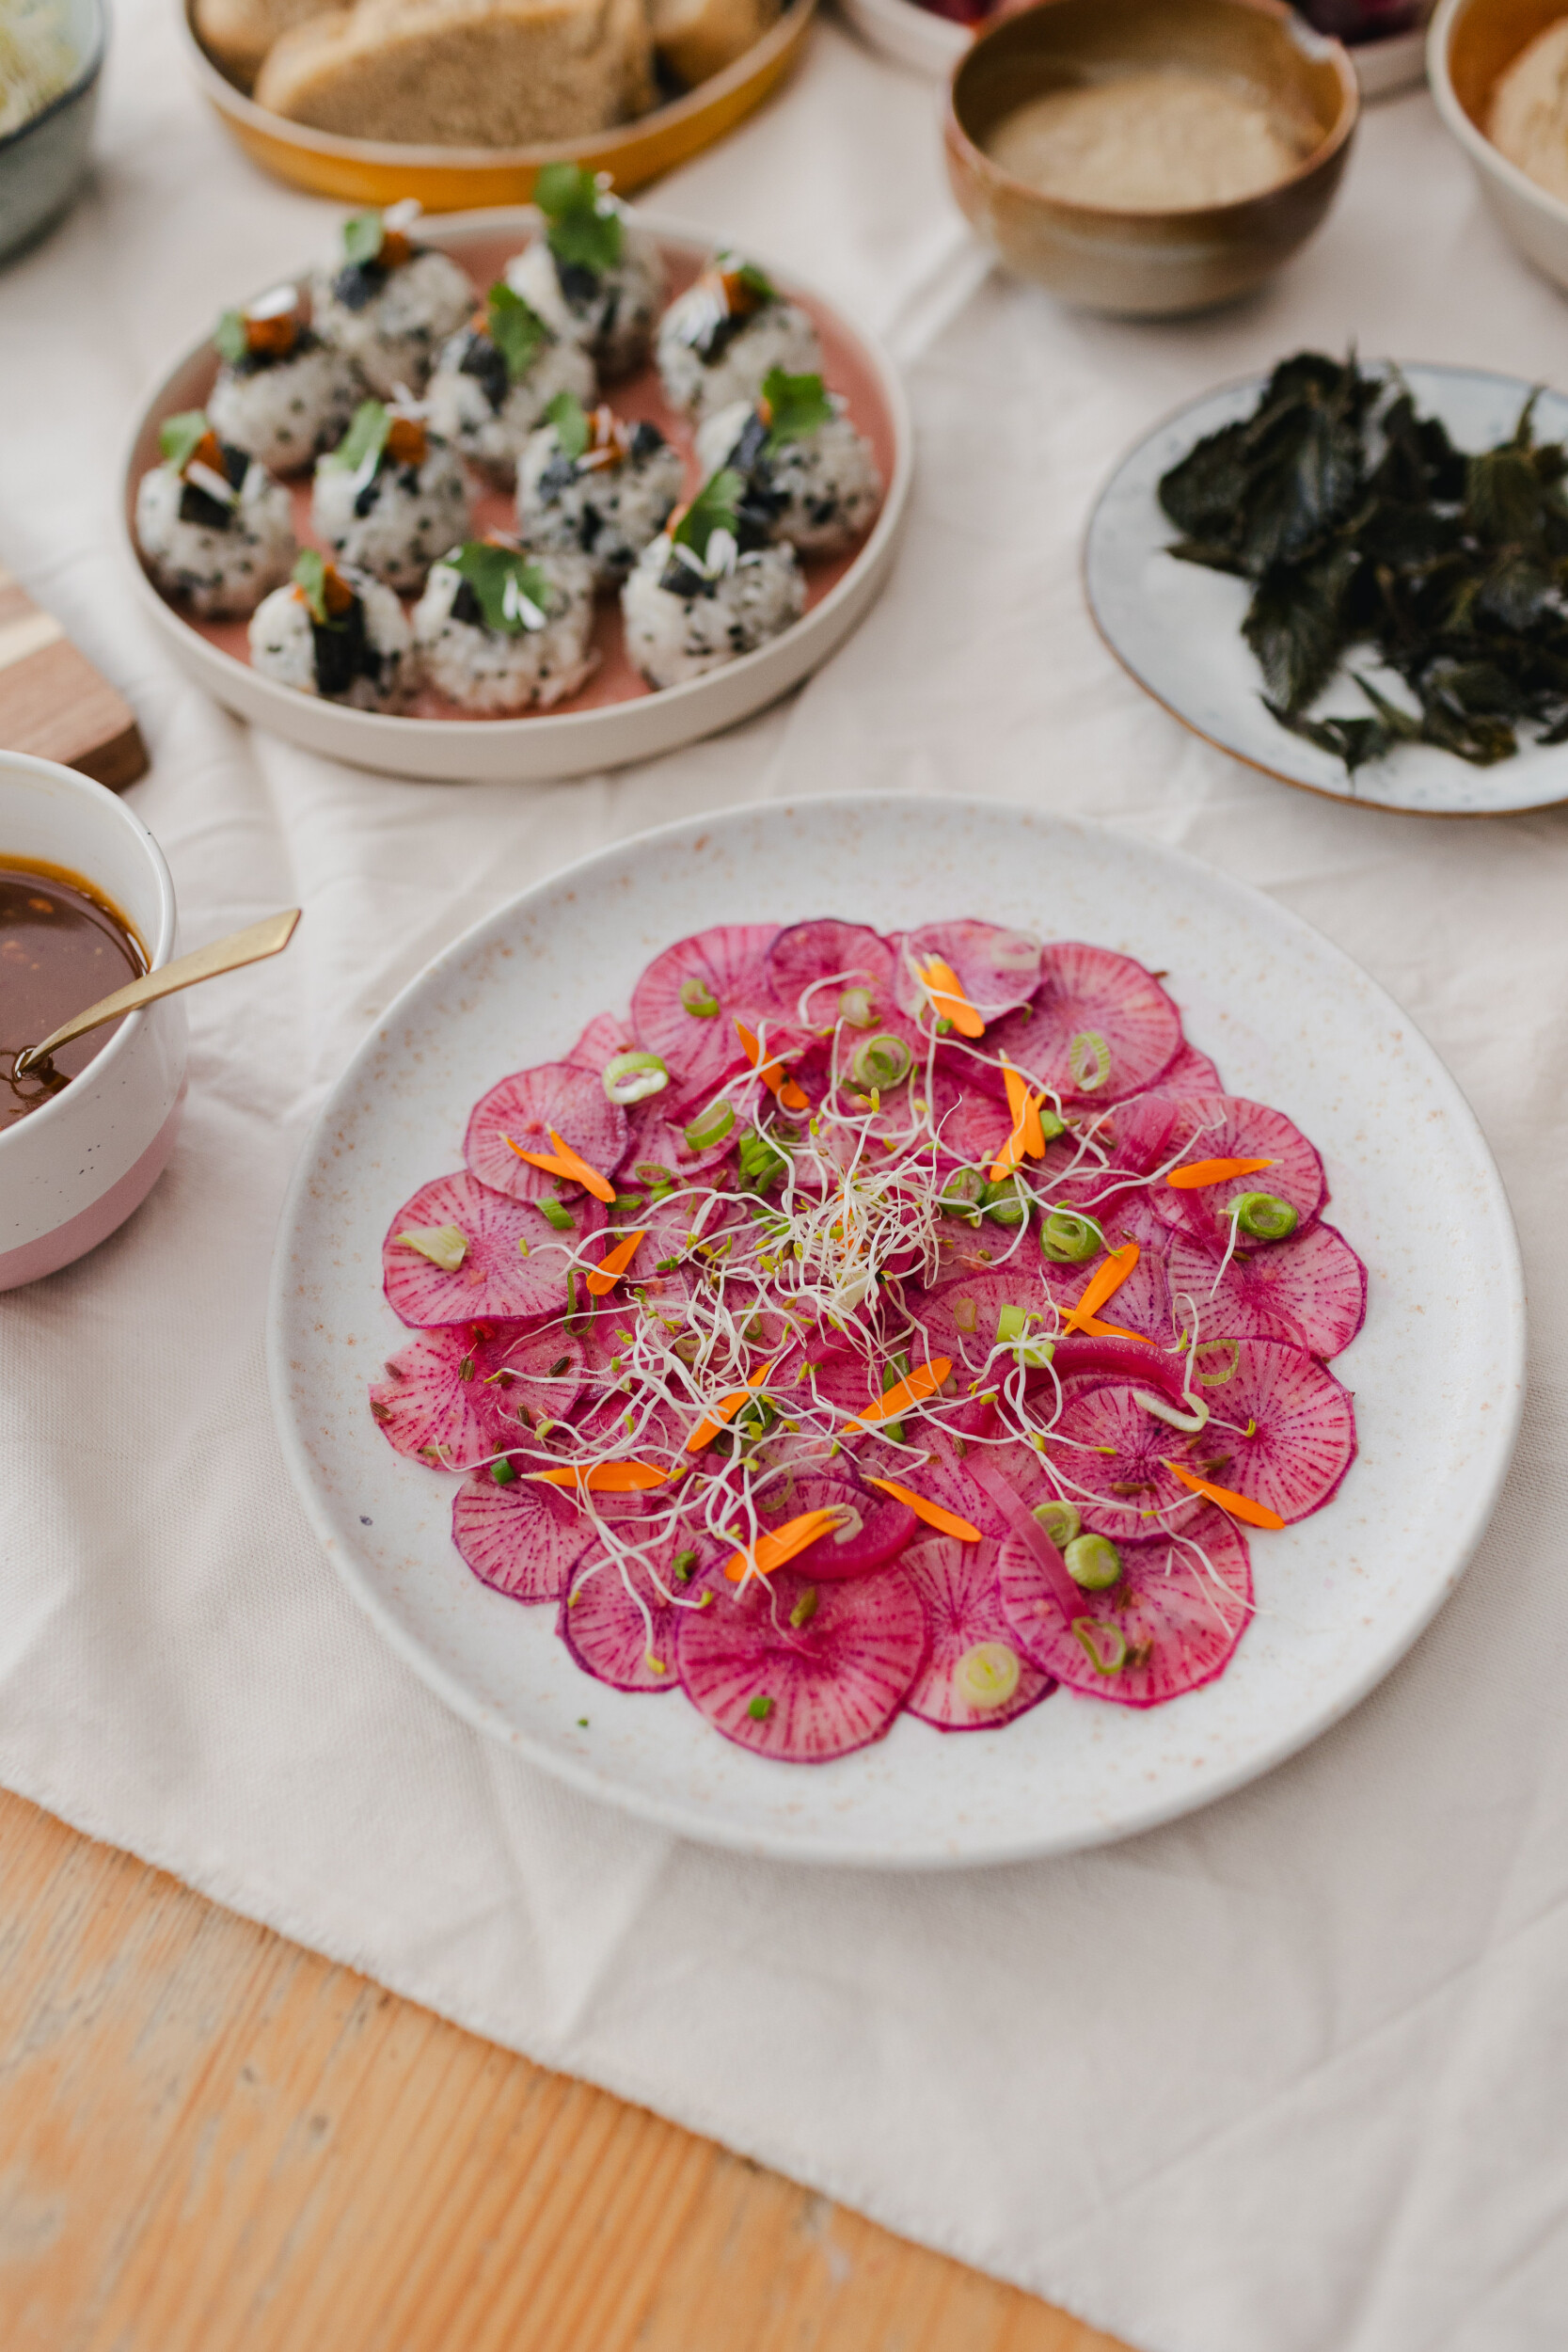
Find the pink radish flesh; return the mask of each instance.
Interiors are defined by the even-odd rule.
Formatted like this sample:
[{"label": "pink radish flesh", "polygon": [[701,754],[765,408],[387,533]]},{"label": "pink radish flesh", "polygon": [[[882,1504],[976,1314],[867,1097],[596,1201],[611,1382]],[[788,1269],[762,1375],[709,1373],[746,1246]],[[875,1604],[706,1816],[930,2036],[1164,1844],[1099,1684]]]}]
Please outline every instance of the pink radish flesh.
[{"label": "pink radish flesh", "polygon": [[615,1055],[635,1048],[638,1043],[627,1019],[603,1011],[593,1018],[564,1058],[567,1063],[590,1070],[601,1076],[606,1064]]},{"label": "pink radish flesh", "polygon": [[1001,1546],[998,1579],[1005,1613],[1019,1643],[1037,1667],[1078,1693],[1139,1708],[1164,1703],[1214,1678],[1225,1668],[1252,1613],[1252,1581],[1246,1543],[1240,1530],[1218,1510],[1208,1507],[1183,1522],[1180,1537],[1163,1534],[1145,1540],[1117,1538],[1123,1579],[1110,1590],[1082,1593],[1077,1623],[1085,1628],[1086,1639],[1068,1625],[1033,1556],[1015,1540]]},{"label": "pink radish flesh", "polygon": [[[1003,1606],[994,1540],[975,1546],[935,1535],[911,1548],[903,1562],[925,1607],[929,1637],[928,1656],[905,1703],[910,1712],[945,1733],[999,1728],[1037,1706],[1054,1689],[1054,1677],[1040,1670],[1022,1647]],[[981,1644],[1000,1643],[1019,1654],[1021,1670],[1017,1690],[1002,1706],[976,1707],[955,1685],[954,1671],[966,1653]]]},{"label": "pink radish flesh", "polygon": [[1159,983],[1133,959],[1082,943],[1053,943],[1044,949],[1039,985],[1029,1006],[1000,1023],[988,1035],[988,1049],[1006,1057],[1066,1101],[1106,1104],[1146,1089],[1161,1077],[1183,1044],[1180,1013]]},{"label": "pink radish flesh", "polygon": [[1219,1071],[1213,1060],[1184,1041],[1175,1057],[1161,1074],[1159,1082],[1163,1090],[1179,1093],[1222,1093],[1224,1089]]},{"label": "pink radish flesh", "polygon": [[[646,1047],[662,1057],[676,1077],[682,1098],[718,1086],[728,1073],[747,1067],[734,1026],[737,1016],[754,1029],[759,1012],[779,1019],[765,961],[778,927],[770,925],[720,925],[675,944],[647,965],[633,993],[631,1010],[634,1027]],[[700,1004],[705,998],[718,1008],[713,1013],[692,1010],[682,995],[683,987]]]},{"label": "pink radish flesh", "polygon": [[[517,1436],[520,1405],[531,1418],[522,1423],[526,1435],[541,1410],[563,1418],[577,1399],[579,1383],[574,1350],[554,1338],[534,1340],[527,1326],[481,1324],[446,1326],[422,1333],[387,1365],[387,1378],[370,1389],[372,1416],[396,1450],[442,1469],[464,1470]],[[566,1369],[555,1380],[543,1376],[564,1357]]]},{"label": "pink radish flesh", "polygon": [[791,926],[779,933],[768,951],[767,969],[769,986],[784,1017],[794,1025],[819,1030],[839,1020],[841,996],[848,990],[864,991],[875,1025],[881,1025],[884,1014],[894,1010],[895,955],[886,942],[867,927],[825,918]]},{"label": "pink radish flesh", "polygon": [[907,935],[898,975],[896,998],[908,1016],[927,1020],[927,996],[918,976],[934,958],[947,963],[979,1017],[990,1025],[1013,1009],[1026,1005],[1039,982],[1041,951],[1038,941],[1023,933],[979,920],[966,919],[925,925]]},{"label": "pink radish flesh", "polygon": [[[674,1660],[679,1619],[686,1605],[694,1605],[705,1586],[706,1573],[721,1556],[711,1538],[681,1528],[614,1559],[596,1549],[578,1564],[562,1601],[559,1630],[584,1671],[612,1687],[626,1691],[667,1692],[679,1687]],[[689,1573],[677,1574],[676,1559],[683,1560]],[[628,1541],[636,1542],[635,1531],[626,1530]]]},{"label": "pink radish flesh", "polygon": [[1366,1267],[1335,1228],[1320,1221],[1282,1243],[1238,1247],[1226,1265],[1221,1240],[1201,1243],[1190,1235],[1173,1232],[1169,1244],[1168,1269],[1171,1291],[1189,1329],[1195,1313],[1202,1340],[1275,1339],[1304,1347],[1320,1358],[1331,1358],[1350,1343],[1361,1327],[1366,1307]]},{"label": "pink radish flesh", "polygon": [[[553,1311],[566,1302],[571,1261],[585,1241],[604,1225],[604,1211],[585,1195],[572,1208],[575,1231],[558,1234],[534,1205],[508,1200],[463,1171],[427,1184],[397,1213],[383,1245],[384,1285],[388,1303],[404,1323],[422,1328],[485,1318],[515,1320]],[[399,1235],[426,1230],[455,1225],[467,1246],[457,1270],[448,1273]]]},{"label": "pink radish flesh", "polygon": [[[1162,1179],[1148,1188],[1148,1204],[1168,1223],[1197,1233],[1229,1239],[1228,1205],[1243,1193],[1262,1192],[1282,1200],[1296,1210],[1301,1228],[1314,1220],[1324,1199],[1323,1165],[1317,1151],[1283,1113],[1245,1099],[1220,1094],[1168,1097],[1162,1093],[1117,1109],[1118,1155],[1137,1157],[1142,1144],[1148,1168],[1165,1163],[1177,1148],[1185,1161],[1267,1158],[1275,1164],[1264,1170],[1195,1189],[1175,1188]],[[1243,1236],[1243,1247],[1270,1247]],[[1167,1124],[1173,1108],[1177,1124]]]},{"label": "pink radish flesh", "polygon": [[1188,1453],[1165,1450],[1194,1470],[1275,1511],[1289,1523],[1303,1519],[1323,1506],[1336,1491],[1356,1453],[1354,1404],[1350,1392],[1318,1360],[1302,1349],[1271,1340],[1244,1340],[1237,1343],[1237,1363],[1229,1376],[1197,1391],[1211,1406],[1211,1420],[1201,1436],[1184,1440]]},{"label": "pink radish flesh", "polygon": [[597,1539],[589,1518],[559,1491],[520,1477],[501,1486],[495,1483],[488,1469],[473,1470],[458,1489],[453,1502],[452,1534],[456,1549],[471,1571],[484,1583],[515,1599],[531,1604],[558,1600],[565,1590],[574,1565],[589,1551],[597,1551]]},{"label": "pink radish flesh", "polygon": [[741,1596],[720,1579],[712,1607],[682,1614],[676,1644],[682,1684],[692,1701],[721,1734],[755,1754],[800,1763],[826,1763],[878,1740],[888,1730],[921,1668],[928,1642],[924,1609],[911,1578],[895,1565],[882,1574],[829,1583],[783,1568]]},{"label": "pink radish flesh", "polygon": [[626,1112],[607,1099],[600,1075],[569,1063],[550,1063],[515,1073],[491,1089],[473,1109],[465,1141],[465,1157],[471,1173],[497,1191],[518,1200],[578,1197],[579,1187],[516,1156],[506,1138],[523,1150],[547,1155],[554,1153],[550,1130],[601,1175],[614,1168],[626,1151]]}]

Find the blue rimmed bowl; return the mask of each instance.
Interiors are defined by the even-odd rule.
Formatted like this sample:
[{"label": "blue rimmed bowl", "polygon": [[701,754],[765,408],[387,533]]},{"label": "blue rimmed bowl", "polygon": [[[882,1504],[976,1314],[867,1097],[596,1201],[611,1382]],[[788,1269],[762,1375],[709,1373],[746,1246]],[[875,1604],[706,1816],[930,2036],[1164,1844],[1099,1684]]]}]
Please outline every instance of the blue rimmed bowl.
[{"label": "blue rimmed bowl", "polygon": [[102,70],[107,40],[105,0],[64,0],[65,37],[78,61],[76,73],[67,87],[40,113],[0,140],[0,262],[37,238],[63,214],[79,192],[87,173]]}]

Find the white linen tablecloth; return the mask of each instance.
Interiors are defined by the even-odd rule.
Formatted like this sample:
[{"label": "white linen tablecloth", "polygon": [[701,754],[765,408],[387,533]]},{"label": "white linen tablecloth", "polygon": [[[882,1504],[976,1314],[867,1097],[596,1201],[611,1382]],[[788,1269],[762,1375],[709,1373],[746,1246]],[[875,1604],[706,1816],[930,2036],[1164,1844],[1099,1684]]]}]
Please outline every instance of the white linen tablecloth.
[{"label": "white linen tablecloth", "polygon": [[[330,236],[333,210],[261,179],[198,104],[175,50],[172,0],[127,0],[116,31],[93,192],[54,240],[0,278],[0,556],[135,702],[156,761],[134,800],[170,858],[189,946],[297,899],[308,918],[284,961],[192,996],[192,1094],[174,1163],[130,1226],[80,1266],[0,1303],[0,1777],[63,1817],[487,2035],[651,2106],[1158,2352],[1545,2352],[1568,2329],[1568,1626],[1562,1139],[1568,1118],[1568,814],[1457,826],[1357,812],[1275,787],[1187,737],[1123,679],[1085,618],[1075,557],[1090,495],[1120,449],[1174,403],[1306,342],[1568,376],[1568,309],[1502,243],[1422,94],[1371,114],[1326,232],[1273,291],[1215,317],[1165,327],[1094,321],[986,274],[942,188],[932,91],[827,27],[779,103],[658,192],[664,206],[774,252],[890,335],[910,365],[921,461],[911,529],[891,589],[855,640],[798,697],[741,730],[643,769],[549,787],[435,787],[382,783],[247,732],[179,679],[134,612],[110,529],[116,470],[135,399],[167,351]],[[1431,1035],[1474,1102],[1511,1187],[1533,1286],[1532,1395],[1513,1482],[1472,1573],[1411,1658],[1349,1722],[1253,1788],[1160,1834],[1060,1863],[930,1878],[784,1868],[679,1843],[571,1794],[459,1724],[387,1650],[341,1588],[293,1502],[269,1422],[261,1344],[265,1279],[279,1200],[308,1120],[356,1040],[429,955],[521,885],[645,823],[741,800],[867,787],[1010,796],[1180,845],[1275,894],[1365,961]]]}]

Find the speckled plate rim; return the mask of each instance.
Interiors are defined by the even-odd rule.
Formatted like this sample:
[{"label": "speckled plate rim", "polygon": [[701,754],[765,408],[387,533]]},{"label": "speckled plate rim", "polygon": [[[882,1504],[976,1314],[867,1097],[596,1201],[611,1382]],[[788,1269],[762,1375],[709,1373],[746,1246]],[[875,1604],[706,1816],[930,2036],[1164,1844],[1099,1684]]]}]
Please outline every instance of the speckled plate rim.
[{"label": "speckled plate rim", "polygon": [[[460,1717],[584,1793],[695,1840],[779,1858],[894,1867],[963,1867],[1068,1851],[1130,1836],[1217,1800],[1294,1754],[1351,1710],[1399,1661],[1456,1584],[1485,1528],[1512,1458],[1523,1400],[1526,1312],[1517,1243],[1501,1181],[1465,1099],[1412,1022],[1361,969],[1291,912],[1174,850],[1093,825],[986,801],[863,795],[736,808],[670,824],[595,852],[512,900],[454,942],[391,1005],[335,1084],[304,1147],[279,1223],[265,1340],[274,1418],[295,1490],[338,1574],[394,1650]],[[1299,1547],[1294,1591],[1345,1590],[1324,1603],[1346,1666],[1303,1708],[1282,1703],[1280,1672],[1262,1658],[1263,1692],[1248,1701],[1263,1729],[1238,1753],[1204,1755],[1205,1737],[1223,1748],[1229,1677],[1148,1715],[1061,1697],[998,1735],[926,1736],[965,1773],[970,1756],[1006,1777],[1008,1744],[1063,1707],[1087,1709],[1060,1733],[1069,1754],[1088,1741],[1096,1790],[1118,1770],[1132,1782],[1085,1818],[983,1828],[984,1803],[934,1820],[917,1782],[948,1784],[910,1743],[925,1727],[901,1722],[880,1746],[811,1772],[763,1765],[696,1724],[742,1793],[727,1809],[649,1788],[634,1766],[605,1765],[562,1728],[536,1738],[401,1617],[369,1517],[333,1483],[364,1468],[381,1513],[396,1485],[426,1511],[428,1474],[390,1454],[362,1409],[363,1380],[399,1332],[378,1291],[386,1186],[405,1172],[333,1174],[377,1103],[404,1145],[410,1120],[376,1071],[388,1053],[455,1104],[473,1072],[435,1073],[418,1025],[445,1000],[469,1015],[489,989],[483,966],[544,938],[551,919],[582,927],[597,905],[619,911],[610,973],[547,973],[560,1002],[542,1018],[539,1051],[563,1050],[569,1033],[640,967],[646,937],[625,916],[640,883],[658,898],[658,940],[679,936],[686,909],[721,888],[726,917],[780,919],[779,894],[800,892],[792,868],[831,877],[835,850],[854,854],[859,878],[818,886],[819,910],[884,924],[967,902],[984,871],[1002,871],[1008,890],[1102,889],[1120,875],[1130,906],[1142,890],[1192,953],[1217,936],[1243,940],[1249,1003],[1271,965],[1303,1022],[1334,1015],[1337,1056],[1375,1084],[1392,1071],[1423,1107],[1359,1164],[1352,1129],[1316,1136],[1353,1196],[1409,1200],[1413,1133],[1431,1213],[1413,1237],[1406,1219],[1370,1234],[1364,1200],[1355,1232],[1364,1249],[1428,1250],[1451,1292],[1401,1306],[1397,1276],[1374,1291],[1373,1312],[1415,1316],[1406,1337],[1429,1382],[1450,1381],[1467,1422],[1428,1441],[1418,1477],[1380,1471],[1366,1449],[1332,1508],[1275,1540]],[[451,1553],[441,1499],[438,1568],[440,1610],[483,1627],[485,1666],[499,1645],[527,1648],[517,1608],[469,1580]],[[1222,1013],[1217,998],[1196,1038],[1229,1059],[1249,1053],[1245,1006]],[[575,1681],[566,1709],[664,1711],[684,1701],[626,1698]],[[856,1803],[879,1804],[879,1770],[900,1828],[870,1835],[844,1820]],[[1171,1760],[1146,1784],[1128,1722],[1153,1727]],[[337,1184],[355,1187],[352,1228],[312,1205]],[[1370,1524],[1375,1578],[1357,1589],[1354,1529]],[[331,1436],[333,1375],[343,1381],[343,1438]],[[1370,1371],[1366,1335],[1335,1366],[1354,1386],[1356,1350]],[[1398,1543],[1406,1549],[1399,1606],[1388,1600]],[[1288,1667],[1302,1673],[1298,1638],[1286,1618]],[[747,1789],[766,1787],[765,1819],[747,1809]],[[1048,1801],[1058,1766],[1046,1743]],[[433,1136],[419,1172],[436,1162]]]},{"label": "speckled plate rim", "polygon": [[[155,588],[143,568],[130,529],[137,450],[170,382],[205,346],[205,337],[162,366],[136,407],[117,478],[117,536],[133,594],[186,674],[236,714],[309,750],[398,779],[429,782],[538,782],[587,774],[662,755],[752,717],[819,668],[860,624],[886,583],[906,522],[913,471],[914,434],[908,398],[895,364],[879,342],[787,268],[748,246],[784,292],[804,291],[858,350],[886,408],[896,456],[878,518],[848,568],[824,596],[780,636],[713,673],[672,688],[585,709],[473,721],[396,716],[350,708],[281,686],[209,643]],[[464,244],[504,233],[524,240],[539,224],[531,206],[501,206],[425,217],[420,231],[430,244],[461,255]],[[714,246],[711,230],[638,207],[634,216],[654,236],[705,253]]]},{"label": "speckled plate rim", "polygon": [[[1568,804],[1568,747],[1560,748],[1558,788],[1547,796],[1500,801],[1483,807],[1416,806],[1408,801],[1380,797],[1366,787],[1376,781],[1376,768],[1362,769],[1363,787],[1356,789],[1331,781],[1332,760],[1321,754],[1322,768],[1308,768],[1313,750],[1281,731],[1278,763],[1243,749],[1224,732],[1200,725],[1169,685],[1157,683],[1104,610],[1105,521],[1132,477],[1143,470],[1155,445],[1178,427],[1192,422],[1188,445],[1220,423],[1225,405],[1259,392],[1268,377],[1254,373],[1217,385],[1163,416],[1126,451],[1097,495],[1079,552],[1081,584],[1090,617],[1103,644],[1135,683],[1188,731],[1255,771],[1293,787],[1360,809],[1444,821],[1476,821]],[[1536,387],[1504,373],[1439,362],[1402,360],[1394,363],[1408,376],[1447,377],[1505,388],[1521,404]],[[1161,513],[1150,493],[1147,557],[1162,550],[1174,529]],[[1563,406],[1562,428],[1568,434],[1568,394],[1546,388],[1542,396]],[[1482,773],[1504,776],[1518,764],[1509,761]],[[1476,774],[1455,758],[1454,768]]]}]

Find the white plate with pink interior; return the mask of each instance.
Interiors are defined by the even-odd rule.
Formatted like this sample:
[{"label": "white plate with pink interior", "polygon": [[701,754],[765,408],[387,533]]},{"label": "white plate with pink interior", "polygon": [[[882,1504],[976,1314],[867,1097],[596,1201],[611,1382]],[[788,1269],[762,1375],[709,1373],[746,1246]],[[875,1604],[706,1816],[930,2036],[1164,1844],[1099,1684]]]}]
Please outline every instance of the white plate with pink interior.
[{"label": "white plate with pink interior", "polygon": [[[292,1475],[334,1566],[391,1646],[465,1719],[578,1788],[685,1836],[782,1858],[908,1867],[972,1864],[1070,1851],[1148,1828],[1240,1788],[1337,1722],[1391,1669],[1456,1583],[1485,1527],[1511,1457],[1523,1396],[1524,1306],[1513,1222],[1497,1170],[1467,1104],[1408,1018],[1355,964],[1298,919],[1259,894],[1163,848],[1097,828],[989,803],[859,796],[738,810],[661,829],[596,854],[519,897],[453,945],[394,1004],[342,1073],[305,1149],[280,1226],[268,1321],[274,1409]],[[461,1164],[470,1107],[509,1072],[564,1057],[595,1014],[625,1015],[634,982],[657,953],[715,922],[782,926],[831,915],[889,933],[962,915],[1130,955],[1162,977],[1193,1051],[1212,1057],[1227,1092],[1282,1110],[1322,1152],[1334,1221],[1367,1264],[1366,1322],[1331,1368],[1353,1395],[1359,1453],[1314,1515],[1251,1539],[1255,1611],[1218,1677],[1146,1709],[1063,1687],[1014,1721],[950,1736],[904,1712],[874,1741],[826,1764],[785,1763],[723,1738],[679,1689],[621,1692],[586,1677],[558,1634],[555,1606],[523,1606],[473,1575],[451,1543],[455,1479],[394,1451],[371,1415],[367,1387],[411,1337],[383,1296],[383,1237],[420,1185]]]},{"label": "white plate with pink interior", "polygon": [[[473,716],[427,694],[409,715],[366,712],[293,691],[257,674],[249,665],[245,622],[198,619],[154,587],[136,552],[132,526],[136,484],[158,460],[158,427],[164,417],[203,405],[220,363],[210,339],[192,347],[165,373],[141,408],[127,454],[121,512],[135,592],[183,671],[229,709],[308,749],[392,775],[443,781],[528,781],[585,773],[659,755],[740,721],[776,699],[818,667],[857,627],[887,581],[903,525],[912,472],[912,430],[901,382],[884,351],[816,294],[758,255],[776,285],[809,312],[820,331],[827,388],[845,396],[851,420],[871,442],[886,489],[881,509],[866,539],[847,556],[805,561],[806,608],[803,617],[772,642],[705,676],[655,693],[640,678],[626,657],[618,600],[601,597],[594,635],[600,666],[578,694],[547,711],[509,718]],[[420,241],[451,254],[473,278],[477,299],[539,229],[533,207],[513,207],[420,219]],[[667,405],[653,365],[606,392],[618,414],[656,421],[687,460],[689,495],[699,486],[690,423]],[[657,238],[669,273],[671,299],[689,285],[713,249],[713,238],[700,230],[639,211],[636,217]],[[515,528],[511,497],[473,482],[478,529]],[[296,537],[309,545],[309,476],[293,485]]]}]

